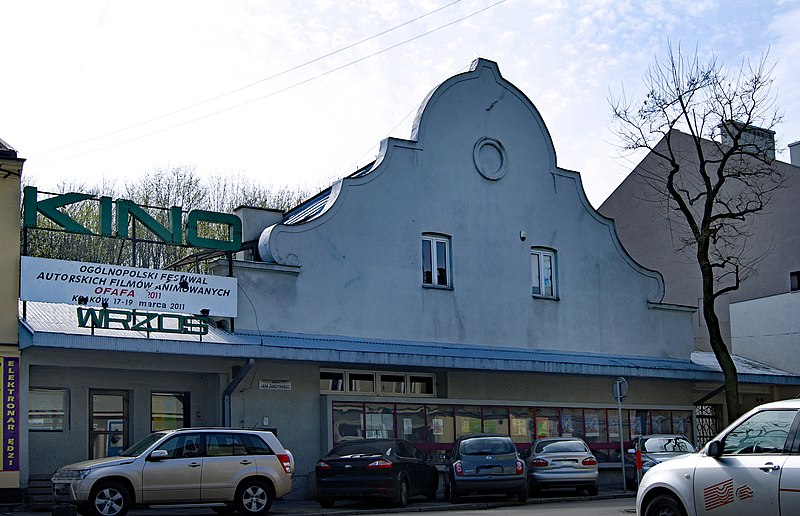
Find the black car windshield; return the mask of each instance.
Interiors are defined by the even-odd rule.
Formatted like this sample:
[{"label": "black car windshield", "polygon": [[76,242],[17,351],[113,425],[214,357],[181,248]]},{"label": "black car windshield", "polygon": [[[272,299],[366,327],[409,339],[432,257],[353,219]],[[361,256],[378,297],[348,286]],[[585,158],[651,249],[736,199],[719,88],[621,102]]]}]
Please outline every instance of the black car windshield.
[{"label": "black car windshield", "polygon": [[354,457],[377,456],[383,455],[386,450],[381,446],[374,444],[359,442],[361,443],[348,443],[340,445],[331,450],[328,455],[330,457]]},{"label": "black car windshield", "polygon": [[119,456],[132,457],[137,457],[143,453],[157,441],[167,434],[159,432],[158,433],[154,433],[147,436],[128,448],[120,452]]},{"label": "black car windshield", "polygon": [[483,437],[464,440],[461,444],[460,449],[461,453],[465,455],[481,455],[514,453],[515,448],[510,439],[499,437]]},{"label": "black car windshield", "polygon": [[536,448],[535,453],[545,453],[568,452],[586,452],[587,450],[585,445],[579,441],[545,441],[539,443]]},{"label": "black car windshield", "polygon": [[689,441],[683,438],[677,437],[654,437],[652,438],[647,438],[643,443],[644,451],[650,453],[665,453],[684,452],[688,453],[694,451],[693,447]]}]

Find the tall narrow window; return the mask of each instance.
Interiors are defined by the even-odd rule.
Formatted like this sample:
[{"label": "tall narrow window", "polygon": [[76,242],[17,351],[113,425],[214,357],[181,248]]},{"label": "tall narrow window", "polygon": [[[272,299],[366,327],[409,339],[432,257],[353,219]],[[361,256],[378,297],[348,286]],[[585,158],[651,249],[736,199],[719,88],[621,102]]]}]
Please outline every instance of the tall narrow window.
[{"label": "tall narrow window", "polygon": [[538,297],[557,298],[555,282],[555,252],[551,250],[532,248],[531,253],[532,291],[532,295]]},{"label": "tall narrow window", "polygon": [[423,236],[422,241],[422,262],[423,284],[427,285],[445,287],[451,286],[450,281],[450,273],[449,240],[443,237],[429,236]]},{"label": "tall narrow window", "polygon": [[793,292],[800,290],[800,271],[790,272],[790,291]]}]

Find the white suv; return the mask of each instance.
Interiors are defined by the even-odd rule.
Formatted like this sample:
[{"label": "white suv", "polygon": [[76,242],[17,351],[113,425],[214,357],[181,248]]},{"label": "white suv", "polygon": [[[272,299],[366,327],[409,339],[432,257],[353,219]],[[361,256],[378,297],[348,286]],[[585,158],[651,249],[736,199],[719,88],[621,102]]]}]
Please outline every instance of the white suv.
[{"label": "white suv", "polygon": [[800,400],[788,400],[764,404],[746,413],[708,443],[701,452],[675,459],[656,465],[643,477],[637,497],[637,514],[645,516],[746,515],[800,515],[800,436],[797,429],[800,424]]},{"label": "white suv", "polygon": [[152,433],[117,456],[81,462],[62,467],[52,477],[54,501],[75,503],[79,513],[88,516],[124,516],[133,505],[187,504],[209,504],[218,513],[233,513],[255,516],[267,513],[274,499],[282,497],[291,491],[294,462],[291,453],[283,447],[273,433],[266,431],[220,428],[188,428]]}]

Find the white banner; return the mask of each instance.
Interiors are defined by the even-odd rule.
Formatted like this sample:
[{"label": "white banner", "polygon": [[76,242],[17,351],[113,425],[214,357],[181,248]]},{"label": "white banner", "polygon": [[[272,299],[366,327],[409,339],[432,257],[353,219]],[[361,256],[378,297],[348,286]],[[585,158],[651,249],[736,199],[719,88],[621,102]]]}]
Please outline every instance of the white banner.
[{"label": "white banner", "polygon": [[237,317],[237,278],[101,264],[47,259],[23,256],[21,262],[20,298],[24,300],[81,305],[128,309],[189,314],[203,314],[206,309],[211,316]]}]

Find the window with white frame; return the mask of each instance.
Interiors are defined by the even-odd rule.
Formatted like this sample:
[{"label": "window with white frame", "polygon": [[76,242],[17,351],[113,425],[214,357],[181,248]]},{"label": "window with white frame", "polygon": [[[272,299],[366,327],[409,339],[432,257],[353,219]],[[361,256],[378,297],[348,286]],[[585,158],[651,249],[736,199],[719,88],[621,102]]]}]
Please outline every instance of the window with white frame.
[{"label": "window with white frame", "polygon": [[398,372],[349,370],[320,370],[320,392],[325,393],[337,393],[370,394],[384,396],[435,396],[435,374]]},{"label": "window with white frame", "polygon": [[555,279],[556,260],[555,251],[551,249],[537,248],[531,248],[532,295],[536,297],[557,298],[557,293]]},{"label": "window with white frame", "polygon": [[450,243],[449,238],[443,236],[429,235],[423,235],[422,240],[422,265],[423,285],[427,286],[444,287],[451,287],[450,260]]}]

